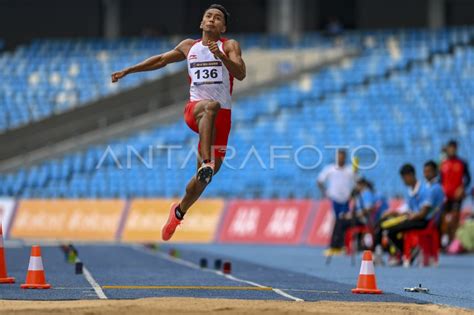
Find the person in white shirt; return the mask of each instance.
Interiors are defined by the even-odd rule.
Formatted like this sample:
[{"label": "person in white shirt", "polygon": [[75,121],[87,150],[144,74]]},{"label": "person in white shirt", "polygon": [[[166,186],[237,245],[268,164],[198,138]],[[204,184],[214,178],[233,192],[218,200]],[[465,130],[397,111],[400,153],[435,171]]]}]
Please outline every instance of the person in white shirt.
[{"label": "person in white shirt", "polygon": [[[349,204],[354,187],[356,178],[355,173],[351,165],[346,165],[347,152],[343,150],[337,150],[337,160],[335,164],[330,164],[323,168],[317,179],[317,183],[323,197],[329,198],[331,201],[336,220],[336,225],[338,224],[338,220],[342,219],[349,211]],[[331,239],[330,254],[335,254],[340,253],[343,245],[343,235],[338,235],[341,233],[335,233],[338,229],[334,229],[333,234]]]}]

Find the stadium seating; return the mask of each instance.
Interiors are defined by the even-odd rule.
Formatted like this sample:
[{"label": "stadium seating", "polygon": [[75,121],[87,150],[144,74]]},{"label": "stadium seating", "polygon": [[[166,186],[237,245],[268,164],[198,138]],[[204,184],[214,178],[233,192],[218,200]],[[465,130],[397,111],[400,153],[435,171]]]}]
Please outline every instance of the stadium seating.
[{"label": "stadium seating", "polygon": [[[33,121],[39,120],[54,114],[60,113],[116,91],[119,87],[110,83],[110,75],[114,70],[118,70],[131,63],[140,61],[159,51],[171,48],[173,44],[170,41],[131,39],[113,42],[101,40],[37,40],[28,45],[18,47],[14,52],[0,55],[0,103],[1,107],[0,122],[0,131],[15,128]],[[168,67],[165,71],[149,73],[133,77],[119,86],[122,88],[128,88],[139,84],[145,80],[155,78],[176,70],[180,65]]]},{"label": "stadium seating", "polygon": [[[371,164],[377,158],[376,168],[360,171],[375,182],[379,191],[390,197],[406,192],[397,174],[401,163],[410,162],[419,167],[428,159],[439,159],[441,145],[452,137],[459,141],[462,156],[472,161],[474,157],[471,148],[474,137],[474,47],[469,45],[474,35],[474,28],[461,27],[438,31],[402,30],[349,33],[337,42],[360,47],[362,52],[360,56],[310,75],[310,86],[302,80],[263,90],[257,95],[248,96],[235,102],[233,109],[233,129],[228,143],[237,150],[234,158],[230,149],[228,163],[205,192],[205,196],[252,198],[296,198],[317,197],[315,178],[323,166],[333,160],[334,152],[327,145],[345,145],[353,149],[359,147],[360,166]],[[189,151],[197,142],[196,136],[186,128],[182,120],[83,150],[0,177],[0,194],[26,198],[83,197],[169,197],[180,196],[188,179],[195,173],[195,159],[189,159]],[[21,48],[8,58],[23,65],[17,69],[6,68],[19,75],[8,86],[25,86],[32,83],[25,73],[38,73],[36,94],[22,95],[10,90],[0,92],[5,108],[0,116],[0,125],[5,126],[12,121],[6,113],[16,111],[22,124],[29,119],[18,104],[40,104],[40,96],[57,100],[59,94],[65,92],[63,79],[71,73],[75,59],[80,69],[77,76],[84,74],[83,81],[69,78],[72,83],[95,84],[90,96],[77,95],[79,102],[110,93],[108,84],[95,79],[125,63],[120,44],[103,47],[103,42],[61,42],[47,41],[34,43],[28,48]],[[91,66],[105,48],[119,51],[98,69]],[[158,46],[146,47],[147,41],[129,41],[137,47],[136,59],[141,59]],[[316,43],[327,45],[331,41],[309,34],[297,43],[301,47]],[[273,166],[270,161],[270,146],[293,146],[292,150],[280,148],[274,153],[280,155],[289,154],[291,159],[277,159]],[[311,148],[299,149],[312,144],[322,153],[320,166],[309,170],[298,167],[294,160],[295,153],[301,164],[308,166],[317,163],[320,156]],[[46,116],[58,108],[64,109],[72,103],[67,95],[65,104],[44,106],[51,111],[42,113],[42,106],[33,107]],[[66,52],[57,61],[44,50],[44,44]],[[265,39],[267,47],[280,48],[292,45],[288,41]],[[183,150],[172,150],[172,160],[168,162],[166,150],[156,148],[164,145],[181,145]],[[262,42],[261,36],[246,36],[249,47]],[[56,82],[55,71],[61,76],[56,91],[46,82]],[[52,62],[46,65],[38,60],[30,64],[27,59],[39,59],[40,55]],[[80,45],[86,45],[92,52],[87,56],[82,56]],[[135,78],[129,84],[139,84],[142,78]],[[147,163],[141,162],[134,152],[138,152]],[[0,65],[5,65],[5,57],[1,57]],[[85,82],[95,76],[93,83]]]},{"label": "stadium seating", "polygon": [[[117,85],[110,82],[110,74],[114,71],[122,69],[132,64],[137,63],[151,56],[171,49],[177,44],[176,40],[158,38],[146,38],[142,39],[123,39],[116,41],[109,41],[101,39],[65,40],[37,40],[27,45],[21,46],[11,53],[0,54],[0,80],[2,84],[0,88],[0,132],[18,127],[71,109],[112,93],[135,86],[148,79],[154,79],[184,67],[184,63],[174,64],[160,71],[151,72],[131,77]],[[286,48],[293,45],[285,38],[276,36],[256,35],[236,36],[245,48],[268,47],[273,49]],[[300,46],[329,45],[329,41],[325,40],[319,35],[315,34],[306,36],[296,45]],[[3,44],[0,39],[0,52]]]}]

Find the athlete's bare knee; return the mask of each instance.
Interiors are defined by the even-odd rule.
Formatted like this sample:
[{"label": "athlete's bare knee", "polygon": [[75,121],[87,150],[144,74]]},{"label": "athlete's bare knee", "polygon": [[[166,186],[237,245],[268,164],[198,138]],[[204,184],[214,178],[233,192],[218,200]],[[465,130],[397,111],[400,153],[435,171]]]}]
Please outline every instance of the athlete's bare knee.
[{"label": "athlete's bare knee", "polygon": [[219,102],[215,101],[210,101],[206,104],[205,108],[206,112],[208,112],[212,114],[217,114],[217,113],[221,107]]}]

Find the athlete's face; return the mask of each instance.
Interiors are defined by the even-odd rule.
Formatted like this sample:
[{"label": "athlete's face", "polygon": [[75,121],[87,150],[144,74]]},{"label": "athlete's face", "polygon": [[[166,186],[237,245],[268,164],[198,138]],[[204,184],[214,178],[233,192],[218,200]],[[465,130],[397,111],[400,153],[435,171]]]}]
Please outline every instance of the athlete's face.
[{"label": "athlete's face", "polygon": [[452,157],[456,156],[457,152],[457,147],[453,145],[448,145],[446,149],[446,152],[448,157]]},{"label": "athlete's face", "polygon": [[224,33],[226,30],[225,19],[224,15],[220,10],[216,9],[208,9],[204,14],[200,27],[203,31],[207,32],[218,33]]},{"label": "athlete's face", "polygon": [[341,167],[345,165],[346,161],[346,155],[345,151],[338,151],[337,158],[337,163],[339,167]]},{"label": "athlete's face", "polygon": [[406,186],[414,186],[416,183],[416,178],[414,174],[405,174],[401,176],[403,181]]},{"label": "athlete's face", "polygon": [[425,166],[423,172],[424,170],[424,176],[427,181],[431,181],[432,180],[437,176],[436,171],[434,168],[428,165],[429,166]]}]

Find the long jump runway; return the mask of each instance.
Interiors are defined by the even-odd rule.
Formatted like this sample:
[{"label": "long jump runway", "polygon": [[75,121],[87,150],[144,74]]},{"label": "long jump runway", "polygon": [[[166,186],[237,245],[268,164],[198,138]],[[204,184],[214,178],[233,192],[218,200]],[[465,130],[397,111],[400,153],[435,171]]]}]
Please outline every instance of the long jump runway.
[{"label": "long jump runway", "polygon": [[[10,276],[16,277],[17,283],[13,285],[0,285],[0,299],[29,300],[68,300],[91,299],[133,299],[151,297],[184,297],[296,301],[370,301],[385,302],[426,303],[424,301],[392,293],[386,293],[382,295],[354,295],[350,291],[354,286],[327,280],[300,272],[274,268],[241,260],[216,255],[209,252],[177,246],[181,258],[176,258],[168,255],[170,245],[159,250],[152,250],[139,245],[89,245],[78,247],[79,256],[85,267],[85,274],[79,275],[74,274],[74,265],[66,263],[64,255],[58,246],[43,247],[42,251],[47,281],[54,287],[49,290],[23,290],[19,287],[25,278],[30,252],[29,247],[7,248],[7,261]],[[226,275],[213,269],[215,259],[229,260],[232,264],[232,274]],[[207,259],[209,268],[200,268],[199,262],[202,257]],[[355,273],[354,284],[357,278]],[[296,259],[295,266],[299,263]]]}]

